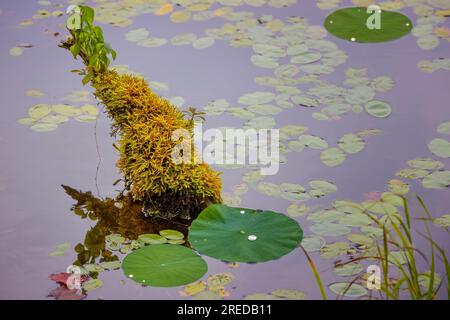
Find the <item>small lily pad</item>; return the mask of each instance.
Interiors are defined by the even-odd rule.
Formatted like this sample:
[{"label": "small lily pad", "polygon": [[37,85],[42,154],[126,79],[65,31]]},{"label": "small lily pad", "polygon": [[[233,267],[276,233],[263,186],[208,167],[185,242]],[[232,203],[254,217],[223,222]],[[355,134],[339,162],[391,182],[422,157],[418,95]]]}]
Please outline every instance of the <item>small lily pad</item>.
[{"label": "small lily pad", "polygon": [[367,8],[363,7],[351,7],[337,10],[329,15],[324,22],[324,26],[329,32],[335,36],[352,42],[369,43],[384,42],[394,40],[403,37],[411,31],[413,25],[410,19],[406,16],[398,12],[382,10],[380,14],[380,28],[369,29],[366,25],[370,16],[378,13],[373,12],[369,13],[366,12]]},{"label": "small lily pad", "polygon": [[374,100],[367,102],[365,105],[365,109],[367,113],[375,117],[380,118],[384,118],[388,117],[391,113],[391,109],[390,105],[385,102],[378,100]]},{"label": "small lily pad", "polygon": [[348,297],[359,297],[363,296],[367,294],[367,290],[362,286],[358,284],[355,283],[338,282],[331,284],[329,287],[331,291],[338,295],[343,296],[341,295]]},{"label": "small lily pad", "polygon": [[99,288],[103,286],[103,281],[99,279],[91,279],[91,280],[84,282],[82,286],[83,286],[83,289],[87,292],[89,292]]},{"label": "small lily pad", "polygon": [[180,232],[175,230],[165,229],[167,230],[162,230],[158,233],[160,233],[160,235],[169,240],[180,240],[184,239],[184,235]]},{"label": "small lily pad", "polygon": [[332,147],[334,148],[329,148],[323,151],[321,154],[320,158],[324,164],[330,167],[338,166],[339,165],[345,160],[346,156],[344,152],[340,149],[336,148]]},{"label": "small lily pad", "polygon": [[141,234],[143,235],[139,235],[138,240],[144,243],[149,244],[163,244],[167,242],[167,239],[164,237],[157,234]]},{"label": "small lily pad", "polygon": [[442,158],[450,158],[450,142],[444,139],[438,138],[431,140],[429,144],[428,145],[429,150],[434,154]]},{"label": "small lily pad", "polygon": [[304,300],[306,296],[305,293],[294,289],[288,289],[280,288],[282,289],[277,289],[271,292],[272,295],[278,297],[287,299],[292,300]]},{"label": "small lily pad", "polygon": [[358,274],[363,271],[363,267],[361,264],[357,263],[348,263],[343,265],[335,267],[334,269],[334,273],[339,276],[352,276]]},{"label": "small lily pad", "polygon": [[121,266],[121,262],[117,260],[113,261],[102,262],[99,264],[103,269],[107,270],[111,270],[120,269]]}]

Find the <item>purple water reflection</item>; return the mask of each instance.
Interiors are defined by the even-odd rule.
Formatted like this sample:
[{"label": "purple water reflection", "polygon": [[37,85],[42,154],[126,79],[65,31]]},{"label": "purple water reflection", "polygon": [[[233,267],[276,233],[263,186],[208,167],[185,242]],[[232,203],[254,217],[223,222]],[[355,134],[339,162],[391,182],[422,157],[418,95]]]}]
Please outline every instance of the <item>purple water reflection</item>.
[{"label": "purple water reflection", "polygon": [[[68,241],[73,245],[81,241],[92,223],[73,215],[70,211],[73,202],[59,186],[64,183],[78,189],[95,191],[94,179],[98,160],[93,125],[70,121],[51,133],[38,133],[16,123],[34,103],[59,103],[59,99],[73,90],[83,90],[79,76],[68,71],[81,65],[56,46],[60,38],[44,33],[44,29],[65,32],[56,26],[65,18],[43,20],[28,28],[17,28],[19,22],[33,15],[38,5],[25,1],[11,1],[0,4],[1,66],[0,86],[2,101],[0,112],[0,210],[1,288],[0,299],[43,299],[55,285],[48,278],[49,274],[63,271],[74,261],[74,252],[69,250],[64,257],[48,257],[57,244]],[[318,200],[312,200],[307,204],[327,206],[335,199],[362,201],[364,193],[385,190],[387,181],[411,159],[431,155],[426,145],[435,136],[438,123],[450,119],[448,104],[450,97],[448,72],[425,73],[416,67],[419,60],[448,57],[450,44],[444,40],[435,50],[425,51],[418,48],[415,37],[409,35],[397,41],[381,44],[356,44],[330,37],[350,58],[326,78],[329,82],[341,85],[344,79],[344,70],[349,67],[367,67],[371,76],[389,75],[396,83],[392,90],[376,97],[390,103],[394,110],[388,119],[377,119],[365,114],[348,114],[342,119],[331,123],[314,120],[311,116],[312,110],[294,108],[277,115],[277,127],[289,124],[301,124],[309,128],[309,133],[322,135],[328,142],[335,142],[343,134],[371,128],[381,129],[382,135],[370,137],[363,152],[353,155],[337,168],[326,167],[319,160],[320,150],[288,154],[288,163],[281,166],[278,174],[264,180],[277,183],[288,182],[306,185],[309,180],[320,179],[332,181],[339,187],[337,192]],[[169,45],[152,49],[140,47],[125,40],[123,33],[133,28],[146,27],[156,36],[169,38],[179,33],[190,32],[201,34],[206,27],[220,26],[223,21],[195,22],[174,25],[164,16],[143,15],[134,19],[134,25],[124,29],[105,26],[106,36],[119,54],[117,64],[124,64],[152,79],[168,83],[170,96],[183,96],[187,105],[204,106],[210,99],[223,98],[235,103],[241,94],[262,89],[253,80],[255,76],[270,75],[271,71],[255,67],[249,61],[251,48],[233,49],[224,41],[218,41],[210,48],[199,51],[187,46],[176,47]],[[304,291],[308,298],[320,298],[320,294],[303,253],[297,250],[277,261],[253,265],[242,264],[238,269],[230,269],[222,262],[206,257],[209,267],[208,274],[231,271],[235,276],[230,298],[240,298],[251,293],[266,292],[285,287]],[[141,287],[126,279],[120,270],[100,274],[105,286],[88,294],[88,299],[178,299],[180,288],[162,289]],[[119,176],[115,166],[117,155],[111,145],[114,141],[109,135],[109,120],[101,115],[97,127],[97,135],[102,161],[98,178],[101,196],[114,196],[116,191],[112,184]],[[295,14],[307,17],[311,25],[321,25],[328,11],[318,9],[313,1],[300,1],[295,6],[281,9],[244,7],[259,14],[272,14],[278,18]],[[423,189],[418,181],[410,180],[413,190],[423,197],[436,215],[446,214],[450,204],[448,189],[438,190]],[[265,196],[252,190],[243,197],[241,206],[270,209],[284,212],[289,204],[286,200]],[[312,254],[327,285],[338,278],[332,272],[332,261],[323,261],[318,254]],[[239,126],[244,122],[227,115],[208,118],[207,127],[230,125]],[[229,192],[240,180],[243,170],[227,170],[224,174],[224,191]],[[9,48],[24,42],[32,43],[35,47],[24,50],[24,55],[16,59],[8,54]],[[449,234],[433,227],[433,235],[449,252]],[[25,91],[33,88],[43,90],[47,95],[41,98],[26,97]],[[297,219],[308,234],[310,222],[303,218]],[[419,244],[426,250],[426,242],[419,239]],[[439,265],[438,273],[444,274],[443,267]],[[443,159],[448,169],[450,161]],[[439,297],[446,297],[442,289]]]}]

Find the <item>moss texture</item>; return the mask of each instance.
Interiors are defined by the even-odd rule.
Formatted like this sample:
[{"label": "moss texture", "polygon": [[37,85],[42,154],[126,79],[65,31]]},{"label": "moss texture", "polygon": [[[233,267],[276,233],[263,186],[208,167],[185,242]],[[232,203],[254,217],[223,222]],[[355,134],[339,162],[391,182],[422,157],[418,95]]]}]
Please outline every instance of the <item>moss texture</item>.
[{"label": "moss texture", "polygon": [[185,129],[192,133],[193,128],[192,121],[185,119],[182,112],[165,99],[160,97],[151,90],[147,82],[142,78],[131,75],[120,75],[114,71],[105,71],[90,82],[96,90],[95,95],[106,107],[107,113],[113,121],[113,133],[118,133],[118,148],[120,152],[120,158],[117,164],[125,179],[135,200],[144,202],[147,212],[165,216],[169,218],[177,216],[187,219],[193,218],[202,210],[211,203],[221,202],[221,181],[219,174],[206,164],[177,164],[171,159],[172,151],[177,142],[172,140],[172,133],[178,129]]}]

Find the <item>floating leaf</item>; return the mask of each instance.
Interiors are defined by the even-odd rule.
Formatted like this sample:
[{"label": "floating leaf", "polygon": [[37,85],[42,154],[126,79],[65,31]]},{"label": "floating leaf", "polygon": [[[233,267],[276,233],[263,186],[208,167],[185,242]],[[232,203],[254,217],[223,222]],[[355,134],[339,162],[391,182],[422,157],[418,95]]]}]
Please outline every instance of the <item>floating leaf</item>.
[{"label": "floating leaf", "polygon": [[302,231],[297,222],[281,214],[270,211],[258,211],[242,208],[234,208],[223,205],[211,205],[200,213],[198,217],[193,222],[189,231],[189,241],[194,248],[200,252],[209,256],[226,261],[247,262],[261,262],[276,259],[288,253],[297,247],[302,237]]},{"label": "floating leaf", "polygon": [[39,90],[35,90],[31,89],[33,90],[28,90],[26,91],[26,95],[32,97],[41,97],[46,95],[41,91]]},{"label": "floating leaf", "polygon": [[57,129],[58,125],[50,123],[37,123],[33,125],[32,124],[31,129],[37,132],[48,132]]},{"label": "floating leaf", "polygon": [[44,117],[50,113],[51,111],[51,109],[49,105],[47,104],[39,104],[32,106],[28,111],[29,116],[34,119],[39,119]]},{"label": "floating leaf", "polygon": [[160,235],[156,234],[141,234],[143,235],[139,235],[138,240],[144,243],[149,244],[163,244],[167,242],[167,239],[164,237]]},{"label": "floating leaf", "polygon": [[438,126],[437,131],[438,132],[442,134],[450,134],[450,121],[447,121],[442,123]]},{"label": "floating leaf", "polygon": [[343,296],[341,295],[348,297],[354,297],[354,298],[363,296],[367,294],[367,290],[359,284],[353,283],[339,282],[338,282],[331,284],[329,287],[331,291],[338,295]]},{"label": "floating leaf", "polygon": [[137,42],[146,39],[149,35],[149,31],[144,28],[141,28],[137,29],[131,30],[125,34],[126,40],[132,42]]},{"label": "floating leaf", "polygon": [[99,288],[103,286],[103,281],[99,279],[91,279],[91,280],[84,282],[82,286],[85,291],[88,292],[92,291]]},{"label": "floating leaf", "polygon": [[319,236],[308,236],[310,237],[305,237],[302,241],[302,247],[308,252],[315,252],[320,250],[326,243],[325,239]]},{"label": "floating leaf", "polygon": [[72,117],[78,116],[82,114],[82,110],[73,106],[69,105],[61,104],[55,104],[57,105],[52,105],[51,110],[54,112],[65,116]]},{"label": "floating leaf", "polygon": [[310,230],[316,234],[322,236],[341,236],[350,233],[351,229],[348,227],[340,224],[327,222],[323,222],[325,223],[320,223],[310,226]]},{"label": "floating leaf", "polygon": [[328,166],[332,167],[340,165],[345,159],[346,157],[345,153],[341,150],[337,148],[330,148],[323,151],[322,152],[320,158],[323,163]]},{"label": "floating leaf", "polygon": [[361,264],[357,263],[348,263],[343,265],[342,265],[334,268],[334,273],[339,276],[352,276],[360,273],[363,271],[363,267]]},{"label": "floating leaf", "polygon": [[162,230],[158,233],[160,233],[160,235],[169,240],[180,240],[184,239],[184,234],[176,230],[165,229],[167,230]]},{"label": "floating leaf", "polygon": [[303,144],[303,145],[313,149],[324,149],[328,148],[328,143],[322,138],[317,136],[311,135],[303,135],[299,136],[298,141]]},{"label": "floating leaf", "polygon": [[179,11],[173,12],[170,16],[170,20],[175,23],[182,23],[188,21],[191,17],[191,12],[187,10],[181,10],[183,11]]},{"label": "floating leaf", "polygon": [[66,253],[64,252],[69,249],[71,245],[69,244],[71,243],[64,243],[57,245],[55,250],[48,255],[51,256],[62,256]]},{"label": "floating leaf", "polygon": [[365,108],[366,112],[375,117],[379,118],[383,118],[388,117],[391,113],[391,109],[390,105],[385,102],[378,100],[372,100],[365,105]]},{"label": "floating leaf", "polygon": [[303,186],[296,184],[287,183],[283,183],[279,186],[281,193],[281,197],[287,200],[294,201],[304,201],[309,199],[310,197],[305,193],[305,189]]},{"label": "floating leaf", "polygon": [[262,92],[258,91],[258,92],[247,93],[239,98],[238,101],[241,104],[248,105],[252,105],[265,104],[270,102],[274,100],[275,96],[275,94],[271,92]]},{"label": "floating leaf", "polygon": [[364,149],[365,144],[364,140],[360,137],[358,135],[352,134],[346,134],[340,138],[338,142],[338,146],[345,152],[350,154],[354,154],[359,152]]},{"label": "floating leaf", "polygon": [[346,253],[350,248],[349,244],[346,242],[337,242],[335,243],[327,244],[320,249],[320,254],[322,258],[326,259],[330,259],[335,258],[340,255]]},{"label": "floating leaf", "polygon": [[446,228],[450,228],[450,214],[445,214],[440,217],[436,218],[433,219],[433,222],[437,225]]},{"label": "floating leaf", "polygon": [[388,184],[388,187],[391,192],[395,194],[402,195],[404,195],[409,192],[410,188],[408,184],[400,180],[396,179],[391,179]]},{"label": "floating leaf", "polygon": [[244,297],[246,298],[243,299],[248,300],[282,300],[282,298],[275,296],[271,294],[260,293],[256,293],[254,294],[250,294]]},{"label": "floating leaf", "polygon": [[354,42],[368,43],[375,42],[384,42],[394,40],[404,36],[410,32],[413,25],[410,19],[406,16],[398,12],[382,10],[380,16],[381,23],[380,28],[369,29],[366,24],[370,15],[375,13],[366,14],[367,7],[353,7],[340,9],[328,15],[324,22],[324,27],[332,34],[337,37]]},{"label": "floating leaf", "polygon": [[102,262],[99,264],[103,269],[107,270],[111,270],[120,269],[121,266],[121,262],[117,260],[115,261]]},{"label": "floating leaf", "polygon": [[198,38],[192,42],[192,46],[196,49],[202,49],[207,48],[213,45],[215,41],[215,39],[211,37],[201,37],[203,38]]},{"label": "floating leaf", "polygon": [[437,171],[432,173],[428,175],[422,180],[422,184],[424,188],[431,189],[441,189],[446,188],[450,186],[450,173],[449,169],[444,171]]},{"label": "floating leaf", "polygon": [[88,114],[81,114],[83,115],[76,116],[74,119],[80,122],[88,122],[86,123],[95,122],[97,120],[97,116],[92,115]]},{"label": "floating leaf", "polygon": [[272,295],[277,297],[284,298],[291,300],[304,300],[306,296],[305,293],[294,289],[288,289],[280,288],[282,289],[277,289],[271,292]]},{"label": "floating leaf", "polygon": [[97,107],[93,105],[87,104],[84,105],[80,107],[81,111],[88,114],[92,116],[97,116],[99,112]]},{"label": "floating leaf", "polygon": [[450,142],[446,140],[440,138],[436,138],[431,141],[428,145],[429,150],[434,154],[440,157],[445,158],[450,158]]},{"label": "floating leaf", "polygon": [[439,170],[444,168],[444,164],[440,161],[428,158],[417,158],[412,160],[408,160],[408,165],[413,168],[428,170]]},{"label": "floating leaf", "polygon": [[188,296],[192,296],[204,291],[206,288],[206,283],[203,281],[198,281],[184,287],[182,291],[179,292],[182,297]]},{"label": "floating leaf", "polygon": [[183,246],[162,244],[147,246],[139,249],[127,255],[123,261],[122,268],[126,276],[135,281],[141,284],[159,287],[172,287],[184,285],[194,282],[203,276],[207,270],[207,264],[203,259],[192,250]]},{"label": "floating leaf", "polygon": [[222,298],[221,296],[214,292],[207,290],[208,291],[203,291],[192,296],[194,297],[191,297],[195,300],[221,300]]},{"label": "floating leaf", "polygon": [[[337,190],[337,186],[334,184],[330,182],[322,180],[311,180],[309,183],[309,184],[311,188],[316,190],[319,191],[320,195],[324,195],[338,191]],[[315,196],[318,197],[318,194]]]},{"label": "floating leaf", "polygon": [[10,55],[15,57],[20,56],[22,55],[23,51],[23,49],[19,47],[14,47],[9,50]]},{"label": "floating leaf", "polygon": [[306,205],[303,204],[301,205],[300,206],[294,203],[290,205],[289,206],[286,211],[287,211],[287,214],[292,217],[296,217],[304,215],[309,209]]}]

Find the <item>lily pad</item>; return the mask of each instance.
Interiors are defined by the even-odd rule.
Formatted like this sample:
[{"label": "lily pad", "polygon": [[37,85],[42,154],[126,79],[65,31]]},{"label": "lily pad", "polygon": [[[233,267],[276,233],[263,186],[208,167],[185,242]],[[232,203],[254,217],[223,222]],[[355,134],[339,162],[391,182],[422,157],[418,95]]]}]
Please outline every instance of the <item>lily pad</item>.
[{"label": "lily pad", "polygon": [[380,14],[380,28],[369,29],[366,24],[370,16],[377,13],[366,13],[367,8],[363,7],[352,7],[340,9],[330,14],[325,20],[324,25],[328,32],[335,36],[352,42],[369,43],[385,42],[401,38],[410,32],[413,26],[411,20],[406,16],[397,12],[382,10]]},{"label": "lily pad", "polygon": [[338,295],[343,296],[341,295],[348,297],[360,297],[366,295],[367,291],[364,287],[360,285],[355,283],[337,282],[332,284],[329,287],[331,291]]},{"label": "lily pad", "polygon": [[203,276],[207,270],[207,264],[203,259],[192,250],[183,246],[159,244],[141,248],[127,255],[123,261],[122,268],[126,276],[140,284],[158,287],[172,287],[184,285],[195,282]]},{"label": "lily pad", "polygon": [[359,152],[364,149],[365,144],[364,140],[360,137],[358,135],[352,134],[344,134],[346,135],[342,136],[338,142],[338,146],[345,152],[350,154],[354,154]]},{"label": "lily pad", "polygon": [[438,138],[431,140],[428,146],[429,150],[434,154],[440,157],[445,158],[450,158],[450,142],[444,139]]},{"label": "lily pad", "polygon": [[89,292],[99,288],[103,286],[103,284],[102,280],[98,279],[92,279],[83,283],[83,289],[87,292]]},{"label": "lily pad", "polygon": [[303,232],[297,222],[287,216],[271,211],[263,211],[241,208],[235,208],[216,204],[210,206],[201,212],[197,219],[193,221],[189,231],[189,241],[194,248],[203,254],[226,261],[241,262],[262,262],[279,258],[296,248],[302,239]]},{"label": "lily pad", "polygon": [[271,292],[271,294],[277,297],[283,298],[291,300],[304,300],[306,296],[305,293],[294,289],[290,289],[280,288],[281,289],[277,289]]},{"label": "lily pad", "polygon": [[390,105],[385,102],[378,100],[373,100],[366,103],[365,108],[366,112],[372,116],[379,118],[384,118],[388,117],[391,113],[391,109]]},{"label": "lily pad", "polygon": [[167,230],[162,230],[158,233],[160,233],[160,235],[169,240],[180,240],[184,239],[184,235],[180,232],[176,230],[175,230],[165,229]]},{"label": "lily pad", "polygon": [[450,121],[447,121],[442,123],[438,126],[437,131],[438,132],[442,134],[450,134]]},{"label": "lily pad", "polygon": [[334,269],[334,273],[339,276],[352,276],[358,274],[363,271],[363,267],[361,264],[357,263],[348,263],[343,265],[335,267]]},{"label": "lily pad", "polygon": [[318,223],[310,227],[310,230],[316,234],[322,236],[341,236],[350,233],[351,229],[348,227],[340,224],[334,223],[327,222],[323,223]]},{"label": "lily pad", "polygon": [[346,156],[344,152],[340,149],[336,148],[332,147],[334,148],[329,148],[323,151],[321,154],[320,158],[324,164],[330,167],[338,166],[339,165],[345,160]]},{"label": "lily pad", "polygon": [[310,237],[305,237],[302,241],[302,247],[308,252],[315,252],[320,250],[326,243],[325,239],[319,236],[308,236]]},{"label": "lily pad", "polygon": [[450,173],[449,169],[444,171],[437,171],[432,173],[428,175],[422,180],[422,184],[424,188],[431,189],[442,189],[450,186]]},{"label": "lily pad", "polygon": [[143,234],[138,237],[138,240],[144,243],[149,244],[163,244],[167,242],[167,240],[165,237],[155,234]]}]

